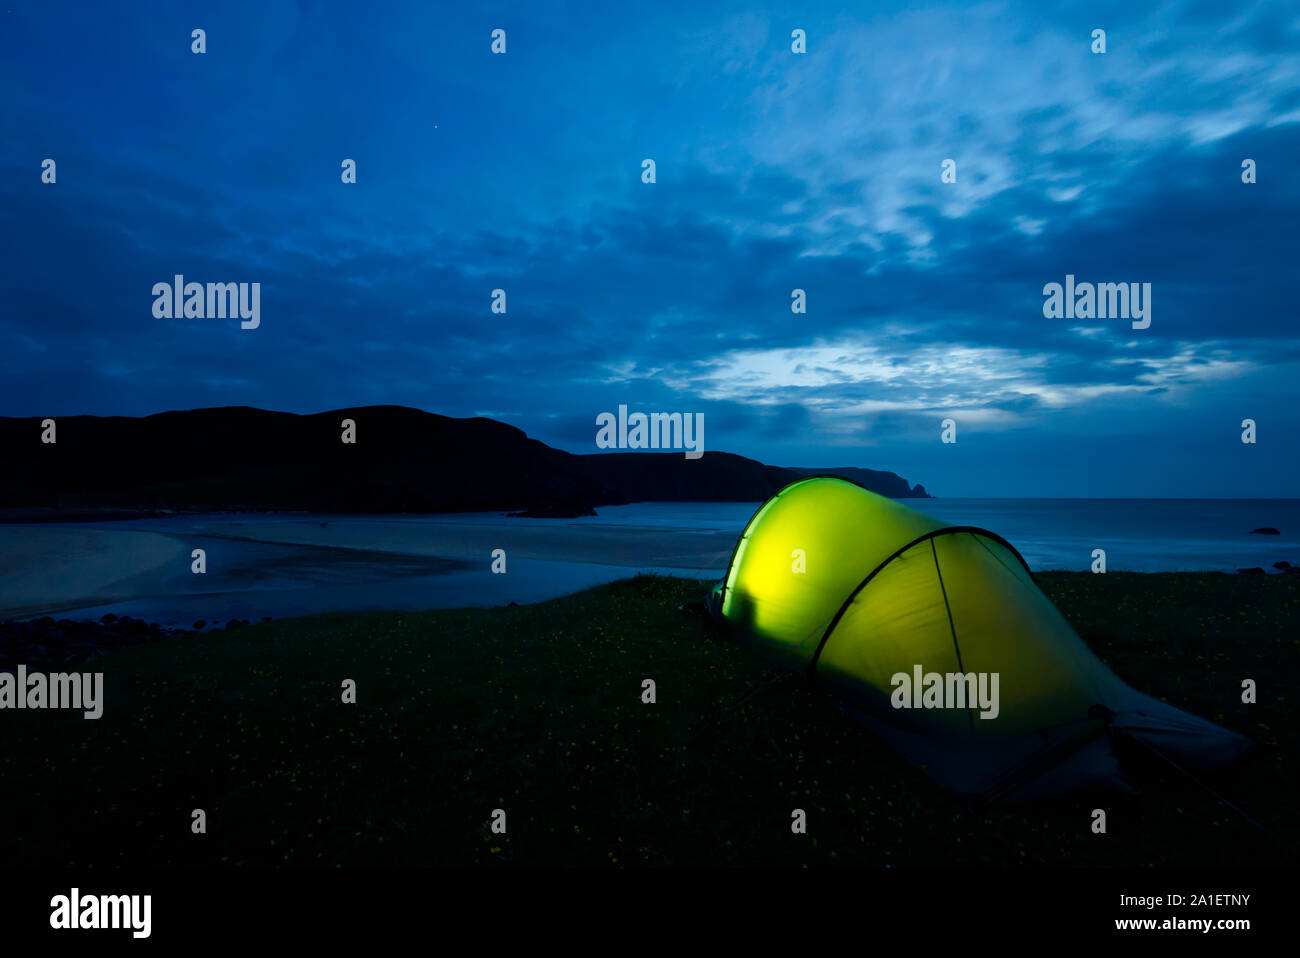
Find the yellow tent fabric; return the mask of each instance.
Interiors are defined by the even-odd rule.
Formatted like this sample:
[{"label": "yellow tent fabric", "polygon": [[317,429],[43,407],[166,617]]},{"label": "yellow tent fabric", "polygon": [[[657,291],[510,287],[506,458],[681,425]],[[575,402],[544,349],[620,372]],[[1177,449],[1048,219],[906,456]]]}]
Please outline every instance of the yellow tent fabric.
[{"label": "yellow tent fabric", "polygon": [[723,580],[711,592],[708,605],[716,617],[741,632],[755,645],[835,695],[843,707],[946,787],[996,800],[1025,800],[1101,782],[1124,786],[1110,737],[1125,734],[1181,763],[1201,768],[1230,760],[1251,746],[1250,740],[1131,689],[1092,653],[1034,582],[1026,563],[1010,543],[988,530],[948,524],[838,477],[809,477],[788,485],[759,508],[741,535]]}]

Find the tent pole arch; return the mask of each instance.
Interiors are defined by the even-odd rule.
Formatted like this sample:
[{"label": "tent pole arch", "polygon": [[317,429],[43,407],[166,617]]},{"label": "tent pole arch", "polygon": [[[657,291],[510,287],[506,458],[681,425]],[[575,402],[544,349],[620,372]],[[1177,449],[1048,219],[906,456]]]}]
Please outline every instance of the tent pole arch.
[{"label": "tent pole arch", "polygon": [[718,601],[719,609],[725,602],[728,586],[736,558],[749,532],[756,520],[767,508],[771,504],[789,490],[806,482],[817,479],[837,479],[855,486],[869,492],[866,487],[853,480],[828,474],[817,474],[796,479],[786,484],[762,502],[744,526],[734,546],[725,569]]},{"label": "tent pole arch", "polygon": [[897,549],[866,576],[844,601],[828,625],[810,661],[807,678],[811,682],[814,677],[820,655],[829,638],[845,613],[859,593],[882,571],[891,563],[913,547],[942,535],[965,533],[986,537],[1004,546],[1018,559],[1026,571],[1032,576],[1032,571],[1024,558],[1012,544],[998,534],[979,527],[963,525],[946,527],[923,534]]}]

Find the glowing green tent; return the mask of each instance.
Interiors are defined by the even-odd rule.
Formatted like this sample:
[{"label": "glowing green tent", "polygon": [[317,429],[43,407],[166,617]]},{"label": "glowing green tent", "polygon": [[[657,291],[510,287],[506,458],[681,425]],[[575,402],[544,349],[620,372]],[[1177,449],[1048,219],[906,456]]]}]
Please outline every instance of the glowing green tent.
[{"label": "glowing green tent", "polygon": [[810,477],[788,485],[760,507],[741,535],[724,578],[709,595],[710,612],[835,696],[843,707],[945,787],[998,801],[1030,799],[1094,784],[1124,784],[1112,746],[1112,735],[1128,736],[1182,765],[1204,768],[1230,760],[1252,746],[1249,740],[1130,688],[1093,654],[1037,586],[1018,551],[995,533],[967,526],[951,526],[839,477]]}]

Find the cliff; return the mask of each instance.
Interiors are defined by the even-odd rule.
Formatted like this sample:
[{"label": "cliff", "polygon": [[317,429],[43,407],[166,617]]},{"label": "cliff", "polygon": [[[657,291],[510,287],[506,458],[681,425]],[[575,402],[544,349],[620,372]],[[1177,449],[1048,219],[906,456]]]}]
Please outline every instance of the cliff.
[{"label": "cliff", "polygon": [[[680,452],[573,455],[553,448],[504,423],[484,418],[457,419],[399,406],[373,406],[302,415],[235,406],[170,412],[140,418],[79,416],[57,418],[57,443],[41,443],[41,419],[0,418],[0,448],[4,448],[6,467],[0,474],[0,505],[9,519],[36,517],[42,509],[59,519],[107,509],[138,513],[159,510],[301,510],[325,512],[436,512],[522,510],[541,515],[584,514],[595,506],[640,501],[759,501],[800,475],[828,470],[784,469],[723,452],[708,452],[699,460],[687,460]],[[888,496],[918,495],[893,473],[859,469],[833,470]],[[355,420],[357,443],[342,443],[342,420]]]}]

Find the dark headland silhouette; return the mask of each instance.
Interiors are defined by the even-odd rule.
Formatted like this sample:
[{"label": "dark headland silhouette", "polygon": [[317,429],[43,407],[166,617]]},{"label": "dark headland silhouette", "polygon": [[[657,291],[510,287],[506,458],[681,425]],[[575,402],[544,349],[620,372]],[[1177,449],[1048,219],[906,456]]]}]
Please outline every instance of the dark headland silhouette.
[{"label": "dark headland silhouette", "polygon": [[[927,497],[925,490],[892,473],[861,469],[794,469],[771,466],[738,455],[707,450],[702,458],[688,461],[681,451],[572,454],[550,447],[510,425],[487,418],[452,418],[401,406],[369,406],[302,415],[243,407],[224,407],[168,412],[139,418],[81,416],[56,418],[56,443],[42,443],[42,418],[0,418],[0,446],[6,466],[0,472],[0,518],[21,521],[174,511],[281,511],[404,513],[518,510],[530,516],[590,515],[596,506],[643,501],[761,501],[802,474],[840,473],[888,497]],[[356,422],[356,444],[341,441],[344,419]]]}]

